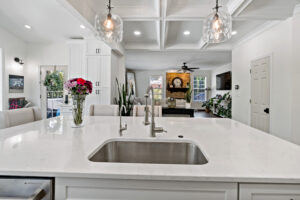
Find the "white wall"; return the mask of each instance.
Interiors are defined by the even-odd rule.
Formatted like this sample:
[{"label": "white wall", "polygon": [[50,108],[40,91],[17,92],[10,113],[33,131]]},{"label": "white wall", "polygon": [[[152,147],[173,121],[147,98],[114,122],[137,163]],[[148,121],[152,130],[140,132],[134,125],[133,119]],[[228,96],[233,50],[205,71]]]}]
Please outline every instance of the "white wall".
[{"label": "white wall", "polygon": [[292,141],[298,144],[300,144],[300,128],[299,124],[300,120],[300,36],[300,5],[298,5],[295,10],[293,20],[293,54],[294,60],[293,58],[292,78],[292,109],[291,107],[292,115]]},{"label": "white wall", "polygon": [[[25,88],[24,93],[9,94],[9,88],[8,90],[9,84],[8,85],[9,78],[9,74],[14,75],[24,75],[24,73],[27,67],[26,60],[26,43],[12,34],[8,32],[4,29],[0,27],[0,47],[3,51],[3,62],[2,72],[4,77],[3,80],[3,88],[2,86],[3,100],[2,105],[3,109],[8,109],[8,98],[19,97],[23,97],[28,98],[29,94],[25,92],[28,87],[25,83]],[[24,60],[25,64],[23,66],[15,62],[13,58],[18,57],[23,60]],[[25,76],[25,82],[27,78]]]},{"label": "white wall", "polygon": [[211,96],[214,97],[217,95],[223,95],[231,91],[232,90],[217,90],[216,81],[217,83],[216,79],[216,76],[220,74],[225,73],[229,71],[232,71],[232,65],[230,64],[226,65],[225,65],[221,67],[216,68],[211,71]]},{"label": "white wall", "polygon": [[111,64],[111,98],[112,102],[110,103],[114,103],[115,98],[118,97],[118,91],[116,81],[116,77],[118,80],[120,85],[125,84],[125,65],[124,61],[125,61],[124,57],[120,55],[113,51],[112,50],[111,59],[112,63]]},{"label": "white wall", "polygon": [[232,58],[233,85],[240,85],[240,89],[238,90],[233,89],[233,119],[237,120],[246,124],[250,124],[250,102],[249,104],[250,96],[250,65],[251,61],[268,55],[272,55],[271,78],[271,82],[270,131],[271,133],[285,139],[291,139],[291,89],[292,85],[291,80],[291,74],[292,58],[291,54],[292,44],[292,18],[285,21],[270,28],[252,39],[240,44],[233,49]]},{"label": "white wall", "polygon": [[40,75],[39,73],[41,65],[64,65],[68,66],[69,60],[69,55],[67,43],[59,43],[55,44],[29,44],[27,47],[27,62],[26,67],[27,65],[25,84],[29,87],[26,87],[26,93],[31,95],[27,98],[31,101],[36,105],[40,107]]},{"label": "white wall", "polygon": [[144,97],[144,93],[145,94],[148,87],[149,87],[150,81],[150,76],[163,76],[163,98],[165,98],[166,88],[166,71],[163,70],[143,71],[138,70],[133,72],[135,72],[136,79],[136,83],[137,97]]},{"label": "white wall", "polygon": [[3,104],[4,100],[3,102],[4,98],[3,96],[4,80],[4,76],[5,78],[4,74],[5,70],[4,72],[3,53],[3,52],[1,48],[0,49],[0,111],[4,110],[3,109]]}]

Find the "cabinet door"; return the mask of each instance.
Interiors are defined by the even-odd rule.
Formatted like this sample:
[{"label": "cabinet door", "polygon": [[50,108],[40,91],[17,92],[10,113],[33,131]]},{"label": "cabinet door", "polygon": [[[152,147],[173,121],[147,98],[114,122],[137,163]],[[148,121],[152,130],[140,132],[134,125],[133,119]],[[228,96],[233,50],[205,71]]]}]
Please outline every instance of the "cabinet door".
[{"label": "cabinet door", "polygon": [[281,185],[277,184],[240,184],[240,200],[300,200],[300,185],[290,185],[286,184]]},{"label": "cabinet door", "polygon": [[186,200],[237,200],[237,184],[233,183],[205,183],[166,181],[142,181],[120,180],[82,179],[68,178],[56,178],[56,199],[81,199],[90,200],[94,199],[103,200],[129,200]]},{"label": "cabinet door", "polygon": [[101,104],[100,92],[99,88],[94,88],[93,91],[93,93],[87,96],[86,99],[86,106],[85,104],[86,108],[85,110],[86,115],[89,115],[89,110],[91,105],[95,104],[98,105],[96,104]]},{"label": "cabinet door", "polygon": [[101,68],[102,63],[101,61],[101,57],[99,56],[87,56],[86,69],[86,75],[87,79],[93,83],[93,87],[98,87],[100,86]]},{"label": "cabinet door", "polygon": [[69,79],[74,78],[84,77],[84,45],[82,44],[78,44],[78,43],[76,44],[69,44],[69,68],[68,73],[69,75]]},{"label": "cabinet door", "polygon": [[110,105],[111,103],[111,101],[110,88],[101,88],[100,91],[100,100],[101,104],[106,105]]},{"label": "cabinet door", "polygon": [[100,82],[100,86],[103,87],[110,87],[111,83],[111,57],[109,56],[101,56],[101,70],[100,77],[101,75]]},{"label": "cabinet door", "polygon": [[110,55],[111,53],[111,48],[104,43],[104,42],[97,40],[88,40],[86,44],[86,55]]}]

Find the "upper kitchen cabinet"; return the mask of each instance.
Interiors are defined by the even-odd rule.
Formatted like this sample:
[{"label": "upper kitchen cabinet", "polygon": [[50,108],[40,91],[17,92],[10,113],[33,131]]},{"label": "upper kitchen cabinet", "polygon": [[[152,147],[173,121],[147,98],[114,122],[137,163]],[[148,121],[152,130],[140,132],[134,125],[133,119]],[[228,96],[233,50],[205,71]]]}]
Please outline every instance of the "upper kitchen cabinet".
[{"label": "upper kitchen cabinet", "polygon": [[85,78],[84,67],[85,61],[84,57],[85,58],[84,52],[85,42],[81,40],[73,40],[68,43],[69,47],[69,69],[68,71],[69,79],[73,78],[77,78],[80,77]]},{"label": "upper kitchen cabinet", "polygon": [[116,55],[116,53],[112,52],[111,48],[101,41],[97,40],[75,40],[69,42],[70,61],[69,64],[69,78],[77,78],[81,77],[91,81],[96,92],[92,94],[93,97],[89,98],[88,104],[108,104],[112,103],[117,95],[115,82],[116,78],[119,78],[119,68],[123,66],[124,59],[120,56]]},{"label": "upper kitchen cabinet", "polygon": [[110,56],[111,54],[111,48],[104,43],[104,42],[96,40],[87,40],[86,43],[86,55],[92,56],[95,55],[95,56],[100,55]]}]

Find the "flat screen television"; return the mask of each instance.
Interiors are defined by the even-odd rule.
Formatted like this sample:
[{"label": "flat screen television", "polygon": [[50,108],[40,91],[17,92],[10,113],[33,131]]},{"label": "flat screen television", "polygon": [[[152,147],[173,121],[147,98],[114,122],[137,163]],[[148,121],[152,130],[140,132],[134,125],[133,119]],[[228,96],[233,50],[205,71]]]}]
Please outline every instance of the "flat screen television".
[{"label": "flat screen television", "polygon": [[231,90],[232,88],[232,76],[231,72],[225,72],[227,73],[223,73],[216,76],[216,83],[217,81],[216,86],[217,90]]}]

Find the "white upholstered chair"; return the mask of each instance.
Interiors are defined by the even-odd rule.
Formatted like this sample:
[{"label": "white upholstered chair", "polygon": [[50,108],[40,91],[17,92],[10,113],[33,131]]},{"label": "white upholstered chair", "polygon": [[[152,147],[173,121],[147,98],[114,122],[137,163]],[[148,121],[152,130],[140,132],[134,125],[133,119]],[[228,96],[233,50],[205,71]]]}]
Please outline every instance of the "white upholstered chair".
[{"label": "white upholstered chair", "polygon": [[119,114],[119,106],[117,105],[92,105],[90,106],[89,115],[92,116],[118,116]]},{"label": "white upholstered chair", "polygon": [[[144,116],[145,114],[145,105],[135,105],[133,108],[133,116]],[[155,117],[162,117],[162,106],[154,106],[154,111]],[[150,111],[151,113],[151,107],[152,106],[148,105]]]},{"label": "white upholstered chair", "polygon": [[36,121],[38,121],[42,119],[41,115],[41,111],[39,108],[35,107],[32,107],[28,108],[24,108],[12,110],[1,111],[0,114],[0,129],[2,129],[20,125],[33,122]]}]

